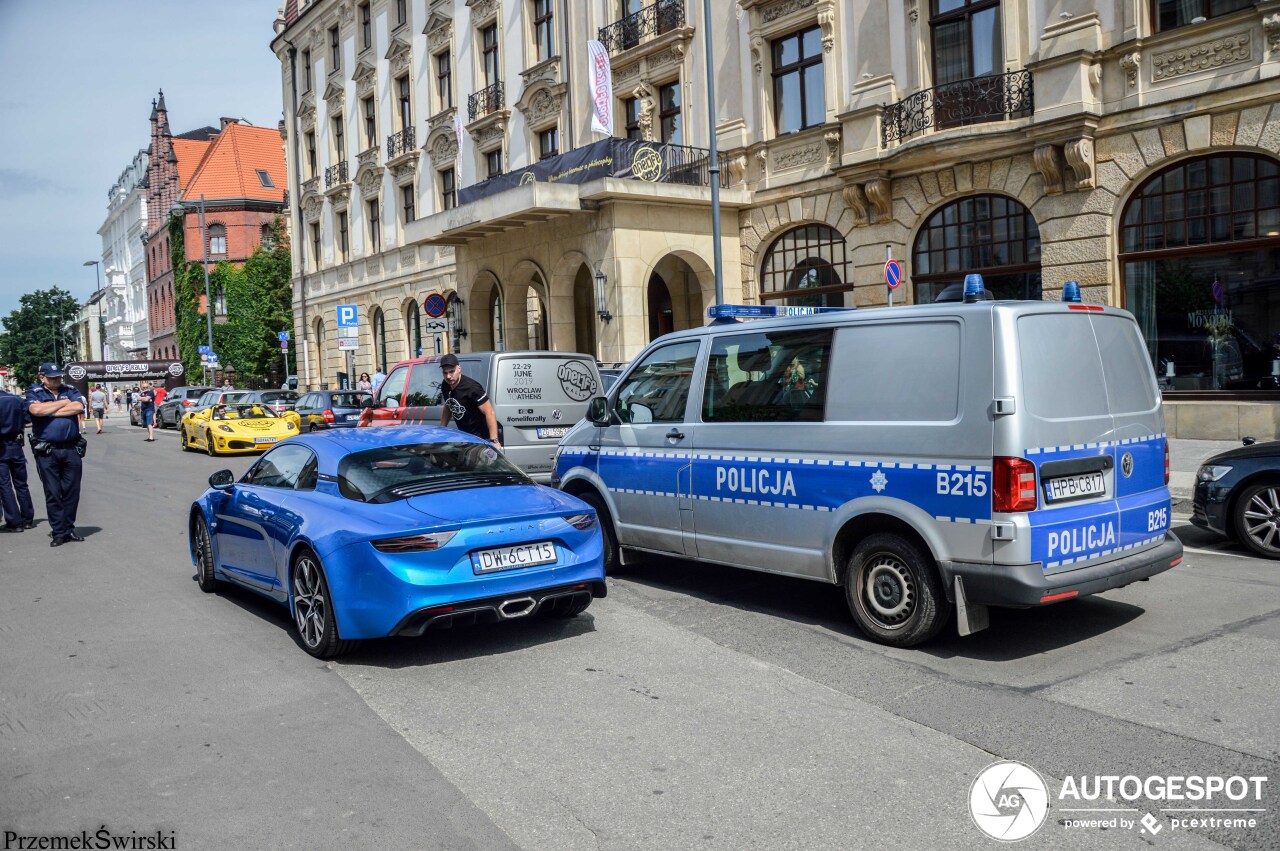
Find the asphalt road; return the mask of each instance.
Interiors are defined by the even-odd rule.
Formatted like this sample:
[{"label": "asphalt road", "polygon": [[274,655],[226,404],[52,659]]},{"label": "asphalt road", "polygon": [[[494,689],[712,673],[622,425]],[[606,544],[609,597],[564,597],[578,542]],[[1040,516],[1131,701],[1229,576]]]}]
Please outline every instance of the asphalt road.
[{"label": "asphalt road", "polygon": [[[1280,568],[1184,526],[1175,528],[1189,546],[1185,563],[1147,583],[1038,611],[993,611],[991,629],[970,638],[947,637],[915,651],[889,650],[862,639],[833,587],[675,560],[652,559],[611,580],[609,597],[572,622],[526,621],[439,633],[428,640],[371,641],[338,663],[318,663],[297,647],[286,610],[237,590],[204,596],[193,583],[183,520],[187,507],[216,468],[247,469],[250,458],[214,459],[180,452],[172,431],[151,444],[116,418],[102,437],[92,435],[80,520],[87,542],[49,549],[46,529],[0,537],[0,830],[29,834],[172,831],[177,847],[580,848],[993,848],[968,815],[969,788],[982,768],[999,759],[1021,760],[1041,772],[1055,797],[1063,778],[1100,775],[1267,775],[1263,801],[1212,805],[1263,809],[1253,829],[1173,829],[1160,808],[1209,806],[1200,802],[1054,802],[1046,825],[1021,845],[1031,848],[1280,848],[1276,787],[1279,778]],[[1125,817],[1161,816],[1159,833],[1064,826],[1068,819],[1117,815],[1065,812],[1069,808],[1126,808]]]}]

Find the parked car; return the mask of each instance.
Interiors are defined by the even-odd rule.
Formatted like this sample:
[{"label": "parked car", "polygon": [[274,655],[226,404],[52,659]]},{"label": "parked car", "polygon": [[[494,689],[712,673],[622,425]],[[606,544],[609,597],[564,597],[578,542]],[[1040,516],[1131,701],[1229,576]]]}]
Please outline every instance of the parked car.
[{"label": "parked car", "polygon": [[177,428],[184,414],[195,406],[199,399],[214,388],[202,386],[179,386],[171,390],[157,410],[156,425],[161,428]]},{"label": "parked car", "polygon": [[304,394],[298,401],[294,409],[301,419],[301,427],[303,431],[317,431],[329,428],[356,427],[360,417],[363,399],[370,398],[365,394],[354,391],[318,391]]},{"label": "parked car", "polygon": [[264,405],[252,403],[215,404],[198,412],[189,413],[183,417],[180,427],[180,444],[184,451],[202,449],[210,455],[260,452],[285,439],[299,434],[295,415],[291,419],[276,414]]},{"label": "parked car", "polygon": [[187,413],[199,412],[216,404],[232,404],[247,401],[249,396],[253,391],[243,389],[223,388],[213,388],[200,397],[193,406],[187,409]]},{"label": "parked car", "polygon": [[296,437],[272,448],[237,481],[229,469],[210,475],[210,488],[191,506],[188,522],[191,554],[200,590],[213,592],[221,581],[240,585],[288,607],[305,651],[318,658],[334,658],[350,648],[354,640],[392,636],[422,636],[427,629],[515,619],[535,614],[573,618],[606,593],[602,539],[595,511],[577,498],[537,485],[488,443],[452,429],[407,426],[402,428],[346,429]]},{"label": "parked car", "polygon": [[1280,441],[1256,443],[1246,438],[1246,445],[1211,457],[1199,468],[1193,497],[1192,524],[1236,540],[1260,556],[1280,560]]},{"label": "parked car", "polygon": [[262,390],[260,391],[252,391],[245,401],[249,401],[267,405],[278,414],[295,409],[300,394],[291,390]]},{"label": "parked car", "polygon": [[[505,455],[538,482],[547,483],[551,480],[554,453],[562,437],[585,415],[588,400],[602,392],[595,359],[587,355],[546,351],[518,351],[510,352],[470,352],[457,354],[463,373],[479,382],[491,399]],[[439,424],[442,408],[440,355],[397,362],[374,396],[373,407],[361,414],[360,425]]]}]

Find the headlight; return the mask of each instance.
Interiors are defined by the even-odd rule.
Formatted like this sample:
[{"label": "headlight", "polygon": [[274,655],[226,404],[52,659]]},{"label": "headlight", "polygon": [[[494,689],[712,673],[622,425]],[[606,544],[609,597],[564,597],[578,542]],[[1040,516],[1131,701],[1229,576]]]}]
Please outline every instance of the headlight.
[{"label": "headlight", "polygon": [[1197,480],[1201,482],[1216,482],[1232,470],[1231,466],[1209,465],[1202,465],[1197,472]]},{"label": "headlight", "polygon": [[233,429],[229,426],[225,425],[219,425],[219,430],[228,433],[233,433]]},{"label": "headlight", "polygon": [[286,424],[287,429],[291,430],[295,428],[295,424],[291,421],[287,421]]}]

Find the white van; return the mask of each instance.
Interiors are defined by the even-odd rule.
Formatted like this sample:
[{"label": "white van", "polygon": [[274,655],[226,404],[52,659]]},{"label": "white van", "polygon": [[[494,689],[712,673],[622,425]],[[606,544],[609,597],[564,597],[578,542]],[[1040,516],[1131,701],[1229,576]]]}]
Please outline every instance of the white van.
[{"label": "white van", "polygon": [[1124,310],[1074,303],[978,301],[962,303],[824,312],[791,308],[779,312],[811,314],[745,322],[726,317],[768,314],[770,307],[714,308],[712,325],[664,336],[649,346],[561,443],[555,464],[557,486],[591,503],[602,517],[609,567],[639,551],[674,555],[842,585],[856,623],[874,640],[903,647],[925,641],[944,627],[954,607],[962,636],[987,627],[987,606],[1034,607],[1121,587],[1171,568],[1181,561],[1182,545],[1169,530],[1168,449],[1156,379],[1134,317]]}]

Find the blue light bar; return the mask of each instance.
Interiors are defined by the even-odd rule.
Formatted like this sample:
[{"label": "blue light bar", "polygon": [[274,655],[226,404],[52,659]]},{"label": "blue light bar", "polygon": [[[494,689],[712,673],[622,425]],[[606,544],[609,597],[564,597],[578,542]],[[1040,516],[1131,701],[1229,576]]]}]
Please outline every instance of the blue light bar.
[{"label": "blue light bar", "polygon": [[1081,302],[1081,297],[1079,285],[1078,281],[1068,281],[1063,284],[1062,299],[1063,302],[1073,302],[1077,303]]},{"label": "blue light bar", "polygon": [[963,295],[964,302],[975,302],[981,300],[985,291],[984,282],[982,275],[977,273],[970,273],[965,276]]},{"label": "blue light bar", "polygon": [[708,318],[713,319],[745,319],[807,316],[827,313],[846,312],[857,308],[831,307],[808,307],[777,305],[738,305],[722,304],[708,307]]}]

